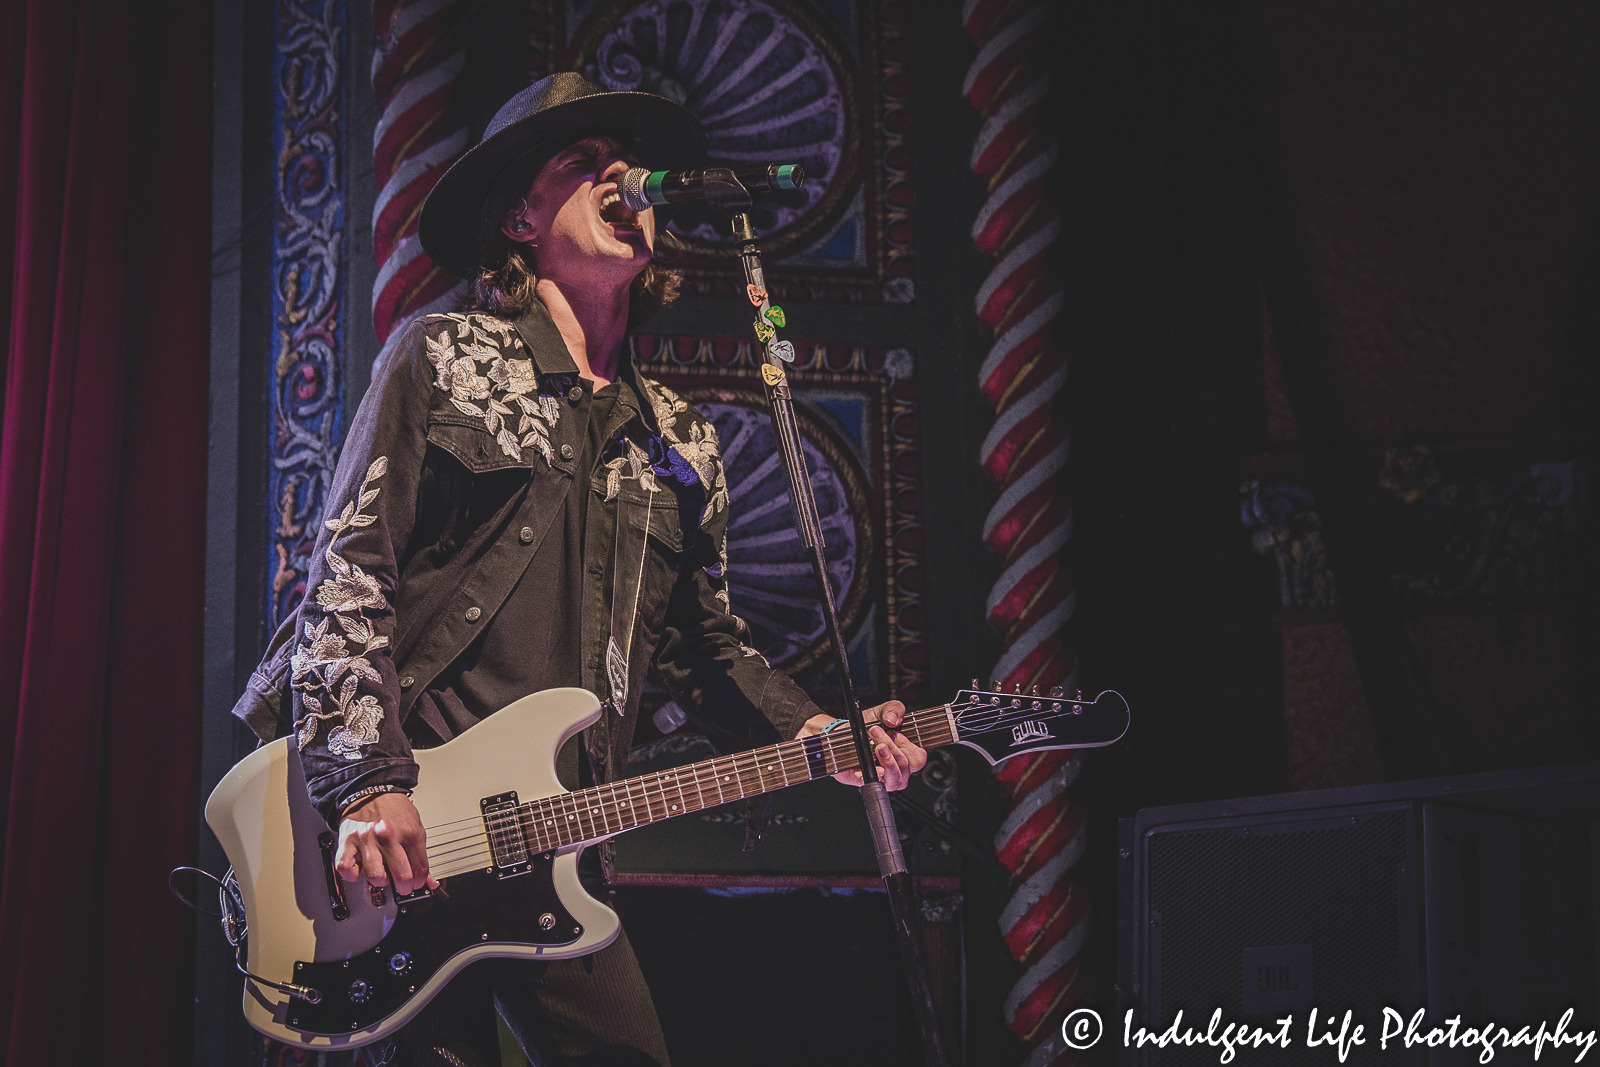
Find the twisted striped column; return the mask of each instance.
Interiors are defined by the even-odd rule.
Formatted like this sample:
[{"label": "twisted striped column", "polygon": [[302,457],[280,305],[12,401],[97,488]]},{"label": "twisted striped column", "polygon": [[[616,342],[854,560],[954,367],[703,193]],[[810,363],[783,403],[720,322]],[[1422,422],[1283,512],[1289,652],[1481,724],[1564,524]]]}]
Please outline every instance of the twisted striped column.
[{"label": "twisted striped column", "polygon": [[[1037,46],[1049,9],[1048,0],[967,0],[962,13],[964,27],[979,49],[963,89],[983,118],[970,166],[987,184],[989,194],[973,226],[974,241],[997,262],[977,293],[976,312],[992,329],[994,340],[980,371],[980,386],[998,416],[979,457],[1002,489],[983,529],[986,543],[1003,557],[1003,571],[987,601],[988,619],[1004,635],[1004,650],[993,674],[1008,686],[1071,687],[1076,677],[1076,660],[1062,633],[1074,605],[1073,584],[1059,556],[1071,533],[1071,508],[1057,484],[1070,444],[1054,403],[1066,380],[1066,360],[1050,329],[1063,304],[1063,287],[1048,263],[1049,249],[1061,231],[1061,216],[1043,197],[1046,177],[1058,158],[1055,140],[1036,119],[1051,82],[1046,57]],[[1012,806],[996,838],[997,854],[1012,875],[1012,893],[1000,922],[1004,939],[1023,972],[1003,1004],[1006,1021],[1027,1047],[1026,1067],[1072,1062],[1060,1033],[1061,1020],[1086,997],[1089,983],[1078,962],[1090,927],[1087,895],[1075,883],[1072,871],[1086,843],[1083,814],[1068,790],[1081,765],[1077,757],[1056,751],[1008,761],[997,772]]]},{"label": "twisted striped column", "polygon": [[469,147],[468,130],[454,120],[449,110],[454,82],[465,62],[464,51],[448,49],[443,37],[459,17],[463,0],[373,0],[372,13],[377,42],[371,76],[379,118],[374,131],[374,183],[378,191],[373,212],[373,250],[379,266],[373,289],[373,321],[380,341],[385,341],[413,316],[456,307],[465,293],[465,285],[423,253],[416,229],[424,198],[451,163]]}]

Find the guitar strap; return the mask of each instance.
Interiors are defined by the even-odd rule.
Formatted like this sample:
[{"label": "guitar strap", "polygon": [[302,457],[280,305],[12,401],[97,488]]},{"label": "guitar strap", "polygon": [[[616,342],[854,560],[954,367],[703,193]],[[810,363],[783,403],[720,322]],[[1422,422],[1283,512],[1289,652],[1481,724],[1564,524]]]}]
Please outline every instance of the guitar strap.
[{"label": "guitar strap", "polygon": [[[609,631],[605,656],[605,669],[608,688],[607,706],[619,715],[623,714],[628,699],[631,661],[631,646],[637,623],[637,610],[642,589],[645,558],[656,490],[647,492],[642,508],[628,502],[628,494],[619,492],[616,501],[612,594]],[[632,513],[639,509],[641,521],[636,525]]]}]

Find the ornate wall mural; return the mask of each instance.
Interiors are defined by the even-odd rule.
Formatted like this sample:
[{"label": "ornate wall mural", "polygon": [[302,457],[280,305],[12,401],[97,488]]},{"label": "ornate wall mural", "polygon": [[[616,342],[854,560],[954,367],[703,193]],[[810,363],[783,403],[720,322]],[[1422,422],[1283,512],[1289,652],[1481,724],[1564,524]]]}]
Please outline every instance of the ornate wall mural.
[{"label": "ornate wall mural", "polygon": [[[557,70],[578,70],[604,89],[655,92],[685,105],[705,123],[711,162],[733,167],[800,162],[809,177],[803,189],[759,202],[751,218],[764,241],[769,289],[778,298],[868,302],[910,302],[915,292],[911,237],[912,203],[902,28],[906,5],[898,0],[535,0],[529,11],[529,79]],[[725,213],[699,204],[677,208],[671,227],[687,247],[691,279],[702,293],[730,295],[742,287]]]},{"label": "ornate wall mural", "polygon": [[[827,540],[829,567],[859,695],[866,706],[894,696],[914,707],[927,704],[922,531],[922,481],[915,356],[906,348],[800,344],[788,378],[796,403],[805,454]],[[729,574],[731,608],[751,625],[756,648],[813,694],[823,708],[836,708],[839,694],[810,564],[796,535],[786,480],[776,451],[752,342],[718,338],[635,335],[634,356],[645,374],[664,382],[715,420],[730,483]],[[859,833],[860,807],[853,794],[824,785],[793,789],[776,798],[765,844],[752,853],[738,850],[746,828],[742,804],[715,811],[698,820],[674,820],[620,839],[617,866],[636,884],[669,884],[685,871],[715,871],[728,878],[846,873],[869,878],[876,865],[866,838]],[[689,725],[661,686],[647,683],[631,762],[638,773],[705,756],[710,742]],[[944,756],[933,758],[911,790],[918,802],[949,816],[955,813],[955,764]],[[906,848],[924,873],[958,871],[961,854],[925,830]],[[784,828],[805,824],[803,835]]]},{"label": "ornate wall mural", "polygon": [[312,551],[342,438],[344,314],[343,308],[345,197],[343,178],[347,97],[345,62],[346,0],[279,0],[272,9],[275,38],[272,72],[273,143],[276,162],[274,218],[271,240],[271,310],[275,331],[275,357],[268,370],[269,412],[267,623],[269,630],[295,609],[304,594],[305,561]]},{"label": "ornate wall mural", "polygon": [[[790,378],[828,544],[829,571],[863,702],[897,697],[913,704],[924,699],[924,621],[922,609],[921,498],[914,356],[908,351],[884,346],[799,345]],[[730,597],[734,610],[750,623],[760,652],[831,704],[835,699],[827,645],[810,566],[795,534],[786,483],[777,457],[751,342],[637,335],[632,344],[643,373],[663,381],[714,419],[722,443],[735,517],[729,529]]]}]

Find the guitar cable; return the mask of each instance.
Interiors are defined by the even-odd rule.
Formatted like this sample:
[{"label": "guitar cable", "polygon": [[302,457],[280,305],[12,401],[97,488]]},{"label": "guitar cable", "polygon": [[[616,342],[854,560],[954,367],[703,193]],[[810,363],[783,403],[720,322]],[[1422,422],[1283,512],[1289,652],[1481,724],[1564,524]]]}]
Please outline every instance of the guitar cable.
[{"label": "guitar cable", "polygon": [[[241,891],[234,871],[231,866],[220,879],[209,871],[185,865],[174,868],[169,874],[168,887],[178,899],[197,913],[219,915],[223,935],[235,950],[235,966],[240,973],[260,985],[272,988],[312,1004],[319,1004],[323,996],[319,990],[311,987],[271,980],[249,971],[245,964],[247,957],[247,926]],[[211,913],[183,894],[173,883],[173,877],[185,871],[210,879],[218,885],[219,912]]]}]

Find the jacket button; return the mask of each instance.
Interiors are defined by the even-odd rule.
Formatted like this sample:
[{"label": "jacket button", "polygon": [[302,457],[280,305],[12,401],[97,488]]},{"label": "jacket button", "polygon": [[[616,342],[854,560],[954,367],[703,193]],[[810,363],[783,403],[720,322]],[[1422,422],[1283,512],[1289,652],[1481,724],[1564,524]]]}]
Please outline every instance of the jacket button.
[{"label": "jacket button", "polygon": [[563,459],[571,460],[574,455],[574,450],[570,444],[562,444],[560,450]]},{"label": "jacket button", "polygon": [[531,544],[534,538],[534,533],[531,527],[525,526],[519,531],[519,540],[524,545]]},{"label": "jacket button", "polygon": [[414,685],[415,681],[413,676],[408,675],[400,679],[400,685],[402,689],[408,689]]},{"label": "jacket button", "polygon": [[473,606],[466,611],[465,616],[466,621],[471,622],[476,622],[482,615],[480,608]]},{"label": "jacket button", "polygon": [[580,402],[583,397],[583,390],[579,386],[574,386],[567,392],[567,398],[570,403],[575,405]]}]

